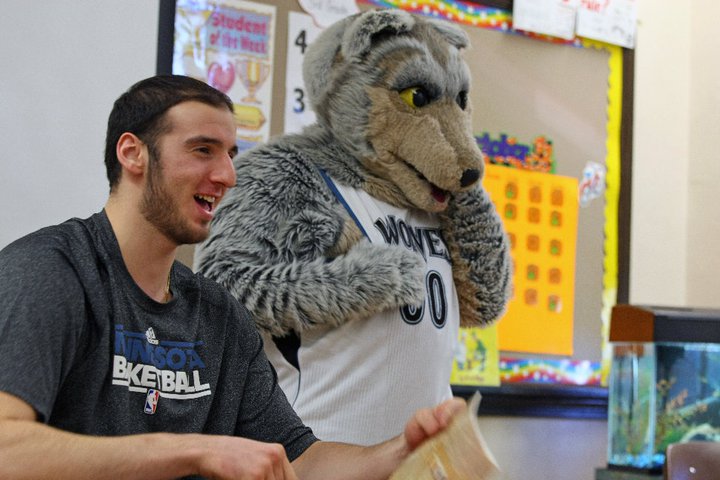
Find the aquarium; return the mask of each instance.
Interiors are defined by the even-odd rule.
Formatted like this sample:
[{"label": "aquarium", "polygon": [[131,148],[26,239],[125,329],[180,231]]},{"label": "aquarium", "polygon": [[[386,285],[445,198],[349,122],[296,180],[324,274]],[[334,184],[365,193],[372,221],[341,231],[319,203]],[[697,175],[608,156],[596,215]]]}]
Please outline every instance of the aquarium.
[{"label": "aquarium", "polygon": [[665,459],[665,450],[670,443],[701,440],[720,441],[720,311],[653,307],[618,306],[613,309],[610,337],[612,353],[609,379],[608,440],[608,466],[651,472],[661,472]]}]

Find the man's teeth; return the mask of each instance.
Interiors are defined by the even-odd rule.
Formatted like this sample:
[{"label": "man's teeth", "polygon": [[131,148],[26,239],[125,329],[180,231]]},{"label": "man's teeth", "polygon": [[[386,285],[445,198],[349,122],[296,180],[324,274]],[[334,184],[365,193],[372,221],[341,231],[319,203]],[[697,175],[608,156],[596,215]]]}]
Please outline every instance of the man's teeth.
[{"label": "man's teeth", "polygon": [[198,195],[200,194],[194,196],[197,202],[208,212],[212,212],[214,207],[214,203],[217,197],[205,195]]},{"label": "man's teeth", "polygon": [[210,204],[214,204],[215,200],[215,197],[211,196],[203,195],[195,195],[195,197],[201,200],[205,201]]}]

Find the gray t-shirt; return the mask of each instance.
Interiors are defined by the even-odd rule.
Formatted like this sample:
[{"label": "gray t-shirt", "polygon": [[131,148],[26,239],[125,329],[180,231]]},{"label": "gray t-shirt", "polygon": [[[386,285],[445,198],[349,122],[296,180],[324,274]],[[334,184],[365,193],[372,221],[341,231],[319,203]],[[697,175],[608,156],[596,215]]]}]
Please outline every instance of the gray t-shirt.
[{"label": "gray t-shirt", "polygon": [[107,216],[102,211],[85,220],[75,219],[25,236],[0,251],[0,389],[21,398],[35,408],[41,421],[62,429],[79,433],[109,436],[161,431],[233,435],[263,441],[282,443],[292,461],[317,439],[292,410],[276,381],[276,375],[263,353],[262,340],[245,309],[217,284],[191,272],[188,268],[175,261],[171,278],[172,299],[167,305],[155,302],[141,291],[128,273]]}]

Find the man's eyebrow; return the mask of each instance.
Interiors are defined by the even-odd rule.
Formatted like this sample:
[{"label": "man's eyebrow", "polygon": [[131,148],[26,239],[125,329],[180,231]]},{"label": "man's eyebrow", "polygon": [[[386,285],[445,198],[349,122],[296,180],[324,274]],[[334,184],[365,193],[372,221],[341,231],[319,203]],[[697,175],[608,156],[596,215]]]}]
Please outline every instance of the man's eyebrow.
[{"label": "man's eyebrow", "polygon": [[[223,142],[217,138],[200,135],[193,137],[189,138],[183,143],[186,145],[207,144],[219,146],[223,147]],[[238,146],[234,145],[228,152],[232,158],[233,157],[238,154],[239,150]]]},{"label": "man's eyebrow", "polygon": [[185,145],[202,144],[222,145],[222,141],[217,138],[200,135],[186,139],[184,142]]}]

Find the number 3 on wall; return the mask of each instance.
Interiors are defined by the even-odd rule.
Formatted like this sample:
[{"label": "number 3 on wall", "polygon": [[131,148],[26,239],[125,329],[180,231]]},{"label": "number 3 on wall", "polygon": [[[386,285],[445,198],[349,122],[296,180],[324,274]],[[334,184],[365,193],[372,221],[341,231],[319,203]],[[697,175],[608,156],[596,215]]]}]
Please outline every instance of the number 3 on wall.
[{"label": "number 3 on wall", "polygon": [[302,62],[307,48],[322,30],[314,24],[311,16],[297,12],[289,12],[288,23],[288,39],[286,61],[286,95],[284,115],[284,133],[291,133],[301,132],[302,128],[315,122],[314,112],[309,108],[302,76]]},{"label": "number 3 on wall", "polygon": [[295,98],[295,102],[293,108],[293,113],[302,113],[305,111],[304,92],[303,88],[295,88],[294,90]]}]

